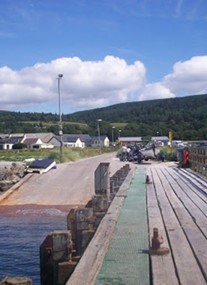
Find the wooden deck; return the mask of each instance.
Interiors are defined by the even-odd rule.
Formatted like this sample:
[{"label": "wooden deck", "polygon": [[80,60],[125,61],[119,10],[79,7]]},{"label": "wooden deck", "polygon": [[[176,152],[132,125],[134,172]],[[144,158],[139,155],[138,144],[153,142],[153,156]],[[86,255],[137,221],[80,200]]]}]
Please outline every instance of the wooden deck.
[{"label": "wooden deck", "polygon": [[[82,285],[84,279],[84,285],[109,285],[107,284],[126,285],[130,284],[137,285],[207,285],[207,179],[200,177],[190,170],[178,169],[174,163],[154,163],[153,165],[138,165],[136,171],[128,177],[115,197],[107,213],[103,219],[98,229],[68,282],[67,285]],[[164,241],[161,247],[165,247],[169,249],[169,254],[163,255],[149,255],[149,250],[153,233],[153,228],[158,228],[160,236],[162,236]],[[144,214],[138,211],[138,207],[142,205],[145,210]],[[145,180],[147,174],[150,179],[150,183],[146,184]],[[146,244],[139,244],[146,239]],[[141,262],[144,257],[148,262]],[[132,255],[131,251],[132,245],[134,250]],[[143,230],[144,226],[150,229]],[[138,266],[140,262],[143,266]],[[137,270],[132,270],[135,266]],[[130,278],[126,277],[131,274]]]},{"label": "wooden deck", "polygon": [[207,180],[188,170],[175,167],[156,166],[147,168],[147,173],[150,178],[150,182],[147,186],[147,202],[149,222],[149,233],[151,238],[153,234],[153,228],[159,228],[159,234],[164,238],[164,243],[160,246],[169,248],[170,253],[162,256],[154,255],[151,256],[152,282],[153,285],[195,285],[197,284],[202,285],[207,284]]}]

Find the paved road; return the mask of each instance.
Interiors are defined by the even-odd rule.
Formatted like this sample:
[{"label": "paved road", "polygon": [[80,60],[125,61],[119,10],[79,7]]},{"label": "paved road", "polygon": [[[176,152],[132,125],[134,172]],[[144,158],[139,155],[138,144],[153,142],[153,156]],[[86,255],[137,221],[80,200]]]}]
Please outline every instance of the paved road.
[{"label": "paved road", "polygon": [[57,169],[50,171],[44,174],[33,174],[29,180],[23,184],[6,199],[1,202],[1,205],[28,205],[32,204],[39,205],[85,205],[91,198],[94,194],[94,174],[96,169],[101,162],[110,162],[110,177],[117,170],[121,168],[125,163],[121,162],[116,157],[116,153],[111,154],[106,154],[91,158],[82,160],[76,162],[59,164],[57,165]]}]

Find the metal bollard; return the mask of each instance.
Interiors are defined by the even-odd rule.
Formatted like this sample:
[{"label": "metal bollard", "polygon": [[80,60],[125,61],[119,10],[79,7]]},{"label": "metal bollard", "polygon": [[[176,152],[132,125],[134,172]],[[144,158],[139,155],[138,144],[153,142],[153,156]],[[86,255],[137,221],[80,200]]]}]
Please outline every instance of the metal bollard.
[{"label": "metal bollard", "polygon": [[151,255],[162,255],[167,254],[169,253],[169,249],[165,247],[161,247],[161,245],[163,242],[163,237],[159,236],[158,228],[153,228],[153,235],[151,243],[152,244],[149,252],[150,252]]}]

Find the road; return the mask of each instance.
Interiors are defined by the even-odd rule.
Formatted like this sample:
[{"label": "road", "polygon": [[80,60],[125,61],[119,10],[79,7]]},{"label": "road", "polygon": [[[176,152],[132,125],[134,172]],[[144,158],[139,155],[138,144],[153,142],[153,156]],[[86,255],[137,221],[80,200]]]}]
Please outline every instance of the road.
[{"label": "road", "polygon": [[57,165],[57,169],[51,170],[44,174],[32,174],[30,178],[24,183],[7,198],[0,202],[1,205],[51,205],[72,205],[70,206],[79,205],[85,205],[91,198],[94,194],[94,173],[98,166],[102,162],[110,162],[110,176],[123,166],[125,163],[119,161],[115,153],[110,153],[74,162],[59,164]]}]

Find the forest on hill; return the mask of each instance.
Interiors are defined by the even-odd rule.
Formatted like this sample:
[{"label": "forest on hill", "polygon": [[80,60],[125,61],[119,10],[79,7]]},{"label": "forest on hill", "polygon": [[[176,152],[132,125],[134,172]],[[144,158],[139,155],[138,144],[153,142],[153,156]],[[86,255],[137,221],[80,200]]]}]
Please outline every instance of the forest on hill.
[{"label": "forest on hill", "polygon": [[[101,134],[106,135],[111,139],[112,133],[112,126],[115,139],[119,136],[140,136],[145,138],[158,135],[167,137],[170,130],[173,134],[173,139],[182,140],[207,140],[207,94],[202,95],[197,95],[182,97],[136,102],[123,103],[101,108],[91,110],[76,112],[72,114],[62,114],[63,126],[63,133],[87,133],[91,135],[97,135],[97,120],[101,119],[100,126]],[[17,133],[40,132],[52,132],[58,135],[59,127],[59,118],[58,114],[46,113],[25,113],[4,111],[0,111],[0,133]]]}]

